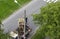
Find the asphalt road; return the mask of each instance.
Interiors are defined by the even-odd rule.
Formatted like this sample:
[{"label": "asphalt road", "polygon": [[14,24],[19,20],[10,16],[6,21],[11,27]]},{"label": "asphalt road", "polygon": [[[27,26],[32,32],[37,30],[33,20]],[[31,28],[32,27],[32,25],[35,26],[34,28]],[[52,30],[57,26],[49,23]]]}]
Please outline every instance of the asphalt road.
[{"label": "asphalt road", "polygon": [[32,30],[32,32],[33,30],[34,32],[37,27],[32,20],[33,20],[33,16],[32,18],[31,14],[35,14],[40,12],[40,8],[46,4],[47,3],[42,0],[33,0],[25,6],[16,11],[10,16],[2,22],[4,25],[4,32],[9,32],[15,30],[18,26],[18,19],[24,17],[24,10],[26,10],[26,14],[28,18],[28,23],[30,28],[31,26]]}]

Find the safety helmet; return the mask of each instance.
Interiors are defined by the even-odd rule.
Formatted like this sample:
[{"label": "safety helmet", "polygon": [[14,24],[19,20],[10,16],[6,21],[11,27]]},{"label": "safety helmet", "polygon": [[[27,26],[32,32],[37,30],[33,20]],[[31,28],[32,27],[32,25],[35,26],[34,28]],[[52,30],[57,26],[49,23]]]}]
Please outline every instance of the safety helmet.
[{"label": "safety helmet", "polygon": [[20,22],[24,22],[24,19],[23,18],[19,18],[18,22],[19,21]]}]

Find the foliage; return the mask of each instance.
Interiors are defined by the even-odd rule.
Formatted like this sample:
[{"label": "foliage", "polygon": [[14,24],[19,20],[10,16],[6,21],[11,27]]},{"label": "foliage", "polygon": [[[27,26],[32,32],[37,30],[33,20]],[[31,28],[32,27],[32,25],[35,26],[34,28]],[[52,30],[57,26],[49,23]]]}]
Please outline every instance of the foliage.
[{"label": "foliage", "polygon": [[0,39],[9,39],[10,37],[8,33],[4,34],[3,31],[3,29],[1,29],[1,24],[2,24],[0,20]]},{"label": "foliage", "polygon": [[32,38],[33,39],[38,39],[36,38],[40,39],[48,37],[51,39],[60,39],[60,2],[55,2],[57,3],[51,3],[47,5],[46,6],[41,8],[41,12],[38,14],[33,15],[34,20],[36,23],[37,24],[41,25],[39,29],[38,29],[36,33]]}]

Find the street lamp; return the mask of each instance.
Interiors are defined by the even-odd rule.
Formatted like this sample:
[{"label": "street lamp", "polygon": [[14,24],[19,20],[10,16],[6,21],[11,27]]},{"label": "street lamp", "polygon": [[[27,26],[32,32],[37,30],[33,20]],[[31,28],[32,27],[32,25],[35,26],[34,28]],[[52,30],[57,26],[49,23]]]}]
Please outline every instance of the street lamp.
[{"label": "street lamp", "polygon": [[[26,10],[24,10],[24,36],[23,34],[24,38],[25,39],[25,32],[26,20]],[[20,6],[20,5],[17,0],[14,0],[14,2]],[[22,6],[21,5],[21,7],[22,7]],[[18,36],[18,38],[19,38],[19,37]]]},{"label": "street lamp", "polygon": [[[24,37],[25,37],[25,33],[26,21],[26,10],[24,10]],[[24,38],[24,39],[25,39],[26,38]]]}]

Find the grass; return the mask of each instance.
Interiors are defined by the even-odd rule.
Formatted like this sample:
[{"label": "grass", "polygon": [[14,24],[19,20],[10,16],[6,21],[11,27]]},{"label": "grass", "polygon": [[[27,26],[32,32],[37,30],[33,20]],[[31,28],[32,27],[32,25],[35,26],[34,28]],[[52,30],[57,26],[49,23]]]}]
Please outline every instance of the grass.
[{"label": "grass", "polygon": [[17,4],[13,1],[15,0],[0,0],[0,20],[3,20],[9,16],[16,10],[22,6],[30,1],[31,0],[17,0],[20,5]]},{"label": "grass", "polygon": [[43,32],[39,26],[39,30],[38,28],[36,32],[31,38],[32,39],[45,39],[44,30]]}]

